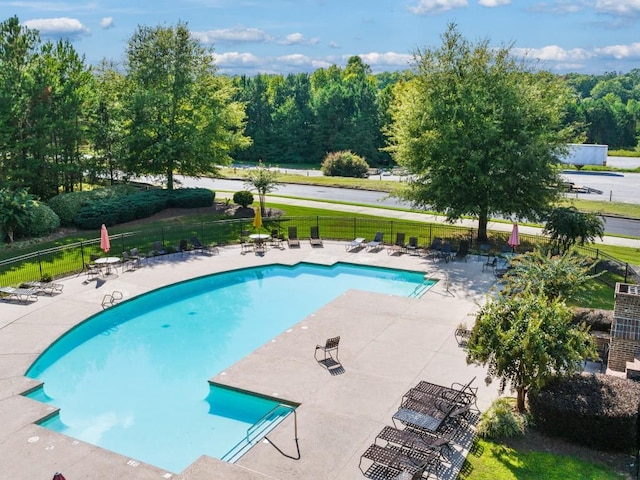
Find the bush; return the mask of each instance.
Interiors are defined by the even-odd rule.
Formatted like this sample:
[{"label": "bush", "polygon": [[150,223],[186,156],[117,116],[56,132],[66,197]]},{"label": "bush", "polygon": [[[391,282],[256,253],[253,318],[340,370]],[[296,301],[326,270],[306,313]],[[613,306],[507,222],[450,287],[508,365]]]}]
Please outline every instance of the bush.
[{"label": "bush", "polygon": [[62,226],[73,226],[75,222],[75,217],[84,206],[97,202],[101,202],[107,199],[114,198],[122,198],[140,191],[137,187],[126,185],[114,185],[93,190],[75,192],[60,194],[50,199],[47,203],[58,216]]},{"label": "bush", "polygon": [[244,190],[246,191],[241,191],[235,192],[233,196],[233,200],[235,204],[240,205],[244,208],[246,208],[254,202],[254,196],[252,192]]},{"label": "bush", "polygon": [[322,171],[325,176],[336,176],[360,178],[366,178],[369,168],[369,166],[363,158],[349,151],[342,151],[338,152],[329,153],[322,163]]},{"label": "bush", "polygon": [[46,204],[38,202],[38,206],[34,207],[32,216],[27,225],[15,232],[21,237],[43,237],[48,235],[55,231],[60,225],[60,220],[57,214]]},{"label": "bush", "polygon": [[579,308],[575,308],[572,323],[577,325],[583,323],[589,326],[591,331],[598,331],[610,333],[613,320],[613,311],[596,309]]},{"label": "bush", "polygon": [[483,413],[477,427],[477,433],[484,438],[499,438],[510,437],[524,434],[527,426],[527,417],[516,411],[514,404],[515,400],[512,398],[500,398],[493,402],[489,409]]},{"label": "bush", "polygon": [[205,207],[213,205],[214,193],[207,189],[196,188],[192,189],[166,190],[159,189],[140,191],[134,194],[116,198],[106,198],[100,201],[94,201],[81,208],[74,218],[74,222],[80,229],[97,229],[104,223],[107,227],[151,216],[169,207],[182,208],[188,208]]},{"label": "bush", "polygon": [[558,436],[582,445],[603,450],[629,452],[638,446],[638,409],[640,405],[640,383],[623,378],[603,375],[579,374],[564,378],[558,377],[549,382],[539,391],[529,393],[529,407],[534,422],[540,430],[553,436]]}]

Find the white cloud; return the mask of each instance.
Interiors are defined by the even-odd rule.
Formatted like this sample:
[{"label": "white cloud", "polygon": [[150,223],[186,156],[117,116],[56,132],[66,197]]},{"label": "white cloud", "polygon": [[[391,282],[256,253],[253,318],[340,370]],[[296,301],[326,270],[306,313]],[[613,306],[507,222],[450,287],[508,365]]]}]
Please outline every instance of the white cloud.
[{"label": "white cloud", "polygon": [[262,60],[258,57],[250,53],[231,52],[221,53],[222,54],[214,53],[213,55],[216,65],[223,66],[257,66],[262,64]]},{"label": "white cloud", "polygon": [[554,2],[549,4],[545,3],[538,3],[530,8],[531,11],[536,12],[558,14],[568,14],[577,13],[593,6],[584,0],[575,1],[573,0],[557,0]]},{"label": "white cloud", "polygon": [[640,58],[640,43],[633,43],[629,45],[616,45],[599,48],[596,48],[595,51],[598,55],[612,57],[619,60],[631,58]]},{"label": "white cloud", "polygon": [[271,37],[264,31],[254,28],[241,28],[211,30],[203,32],[192,32],[192,34],[201,44],[224,43],[245,43],[249,42],[262,43],[270,41]]},{"label": "white cloud", "polygon": [[442,13],[455,8],[466,7],[468,4],[467,0],[419,0],[418,4],[413,7],[409,7],[409,11],[418,15],[433,14]]},{"label": "white cloud", "polygon": [[540,48],[513,48],[512,53],[517,56],[532,58],[545,61],[560,61],[565,62],[569,61],[574,62],[584,61],[593,58],[595,54],[585,49],[577,48],[568,50],[556,45],[551,45]]},{"label": "white cloud", "polygon": [[38,30],[42,36],[79,36],[88,34],[91,31],[83,25],[79,20],[67,17],[62,17],[58,18],[38,19],[27,20],[23,24],[29,28]]},{"label": "white cloud", "polygon": [[625,16],[629,15],[633,16],[640,15],[640,0],[596,0],[595,7],[597,12]]},{"label": "white cloud", "polygon": [[305,43],[305,39],[303,34],[297,32],[287,35],[285,38],[281,43],[288,45],[298,44]]},{"label": "white cloud", "polygon": [[291,54],[277,57],[276,60],[277,62],[282,63],[289,66],[294,66],[298,67],[301,66],[310,66],[312,63],[312,59],[306,55],[300,54]]},{"label": "white cloud", "polygon": [[[413,60],[413,56],[409,54],[402,54],[394,52],[386,52],[382,53],[378,52],[369,52],[371,53],[358,54],[364,63],[370,66],[374,72],[385,69],[377,69],[376,66],[385,67],[390,66],[395,67],[398,69],[406,69],[410,68],[410,65]],[[348,60],[349,56],[343,56],[344,61]]]},{"label": "white cloud", "polygon": [[341,48],[339,44],[338,43],[334,41],[330,41],[328,45],[329,45],[330,48],[336,49]]},{"label": "white cloud", "polygon": [[478,0],[478,4],[485,7],[496,7],[511,4],[511,0]]},{"label": "white cloud", "polygon": [[113,17],[105,17],[100,20],[100,27],[104,29],[108,29],[114,27]]}]

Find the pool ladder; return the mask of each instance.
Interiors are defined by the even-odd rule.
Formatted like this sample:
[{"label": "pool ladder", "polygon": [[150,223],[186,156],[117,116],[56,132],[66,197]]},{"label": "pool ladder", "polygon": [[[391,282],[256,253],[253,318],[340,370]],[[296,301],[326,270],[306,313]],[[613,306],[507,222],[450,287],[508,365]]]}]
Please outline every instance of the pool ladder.
[{"label": "pool ladder", "polygon": [[[297,460],[301,459],[298,441],[297,413],[296,408],[291,405],[280,403],[274,407],[251,426],[247,430],[245,438],[239,442],[220,458],[223,460],[232,463],[240,457],[251,446],[263,438],[268,442],[280,453],[284,456],[290,458]],[[272,417],[276,411],[281,409],[289,410],[294,416],[294,438],[297,450],[297,457],[292,456],[285,453],[265,435],[274,428],[274,424],[267,421]],[[281,418],[276,424],[277,425],[286,418],[286,416]]]},{"label": "pool ladder", "polygon": [[412,293],[409,296],[409,298],[419,298],[432,286],[432,282],[426,282],[426,281],[416,286]]}]

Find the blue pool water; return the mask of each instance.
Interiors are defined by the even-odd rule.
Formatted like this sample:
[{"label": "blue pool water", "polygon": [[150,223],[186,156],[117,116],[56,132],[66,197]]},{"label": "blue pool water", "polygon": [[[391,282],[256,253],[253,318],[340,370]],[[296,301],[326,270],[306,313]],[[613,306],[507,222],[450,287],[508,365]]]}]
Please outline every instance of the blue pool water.
[{"label": "blue pool water", "polygon": [[[404,296],[420,294],[435,282],[424,280],[422,273],[340,264],[329,267],[302,263],[293,267],[280,265],[239,270],[207,276],[156,290],[102,312],[68,332],[39,357],[26,375],[44,381],[44,387],[29,396],[60,408],[60,414],[41,424],[67,435],[173,472],[180,472],[203,454],[220,459],[246,436],[247,429],[279,403],[273,400],[208,385],[208,380],[349,289],[354,289]],[[287,414],[287,410],[277,412],[273,421]]]}]

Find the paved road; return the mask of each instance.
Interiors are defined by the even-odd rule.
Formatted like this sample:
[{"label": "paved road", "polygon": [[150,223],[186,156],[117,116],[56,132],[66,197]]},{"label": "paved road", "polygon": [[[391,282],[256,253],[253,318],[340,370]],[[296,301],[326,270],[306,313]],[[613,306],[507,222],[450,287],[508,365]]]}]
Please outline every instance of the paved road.
[{"label": "paved road", "polygon": [[[383,207],[399,207],[410,208],[410,204],[388,196],[388,193],[381,192],[296,184],[287,184],[279,187],[275,194],[279,195],[320,200],[346,202]],[[181,177],[177,177],[184,186],[210,188],[215,190],[235,192],[244,188],[244,181],[206,178],[198,179]],[[608,217],[605,226],[606,233],[627,235],[640,237],[640,220],[632,220]]]}]

